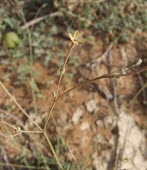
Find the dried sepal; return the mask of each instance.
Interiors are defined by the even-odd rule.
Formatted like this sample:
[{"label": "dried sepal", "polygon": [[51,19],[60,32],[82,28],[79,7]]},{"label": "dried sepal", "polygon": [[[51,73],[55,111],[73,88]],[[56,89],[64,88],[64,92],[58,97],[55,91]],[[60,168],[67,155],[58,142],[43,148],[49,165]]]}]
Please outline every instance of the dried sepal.
[{"label": "dried sepal", "polygon": [[72,35],[73,34],[69,33],[69,37],[71,40],[72,42],[74,40]]},{"label": "dried sepal", "polygon": [[88,41],[84,38],[79,38],[78,41],[80,43],[81,43]]},{"label": "dried sepal", "polygon": [[73,43],[73,44],[78,45],[78,44],[86,41],[87,40],[83,38],[79,38],[79,31],[77,29],[72,36],[71,32],[70,34],[69,32],[69,37]]},{"label": "dried sepal", "polygon": [[77,39],[79,35],[79,31],[77,29],[74,33],[74,38]]}]

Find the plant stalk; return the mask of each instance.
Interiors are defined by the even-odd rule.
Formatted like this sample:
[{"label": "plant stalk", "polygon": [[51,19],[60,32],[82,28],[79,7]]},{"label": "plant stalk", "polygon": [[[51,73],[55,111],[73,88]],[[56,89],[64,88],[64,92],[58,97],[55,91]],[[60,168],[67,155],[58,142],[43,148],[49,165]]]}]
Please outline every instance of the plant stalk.
[{"label": "plant stalk", "polygon": [[64,170],[58,158],[58,156],[57,156],[55,151],[47,135],[46,131],[44,131],[44,135],[47,141],[48,145],[49,145],[52,152],[56,160],[58,165],[59,165],[60,169]]}]

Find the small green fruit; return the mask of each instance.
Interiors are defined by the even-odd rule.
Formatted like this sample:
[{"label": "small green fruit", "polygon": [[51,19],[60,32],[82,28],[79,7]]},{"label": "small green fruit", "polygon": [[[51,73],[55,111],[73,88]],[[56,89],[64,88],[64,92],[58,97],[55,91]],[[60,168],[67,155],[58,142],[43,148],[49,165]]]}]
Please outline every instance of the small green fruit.
[{"label": "small green fruit", "polygon": [[18,45],[20,44],[20,40],[18,36],[15,32],[8,32],[4,35],[3,40],[3,44],[5,45],[9,48],[14,48]]}]

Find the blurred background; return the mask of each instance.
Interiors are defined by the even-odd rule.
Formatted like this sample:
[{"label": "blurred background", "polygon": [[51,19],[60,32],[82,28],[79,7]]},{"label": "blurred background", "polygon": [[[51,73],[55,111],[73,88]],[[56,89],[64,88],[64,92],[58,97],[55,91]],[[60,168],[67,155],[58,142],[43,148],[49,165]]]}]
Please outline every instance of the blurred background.
[{"label": "blurred background", "polygon": [[[147,65],[147,2],[144,0],[126,0],[122,1],[118,0],[0,0],[0,79],[10,94],[16,98],[18,102],[35,122],[43,127],[53,100],[52,92],[56,89],[59,76],[59,72],[71,42],[67,33],[74,33],[75,30],[79,30],[81,36],[88,41],[74,47],[67,65],[66,73],[63,79],[59,93],[61,94],[77,84],[113,71],[118,70],[124,72],[127,66],[131,66],[132,72],[140,68]],[[103,79],[78,89],[67,95],[58,102],[55,108],[47,128],[49,137],[62,164],[65,170],[114,170],[112,169],[120,170],[124,169],[131,170],[146,170],[147,164],[147,134],[146,130],[147,126],[147,71],[132,76],[115,79]],[[1,133],[0,140],[0,169],[5,170],[34,169],[57,170],[58,166],[45,140],[42,135],[25,133],[11,138],[14,133],[14,129],[7,125],[6,122],[15,127],[20,127],[25,130],[33,130],[37,128],[34,125],[20,110],[0,85],[0,129]],[[142,63],[138,66],[135,65],[139,59]]]}]

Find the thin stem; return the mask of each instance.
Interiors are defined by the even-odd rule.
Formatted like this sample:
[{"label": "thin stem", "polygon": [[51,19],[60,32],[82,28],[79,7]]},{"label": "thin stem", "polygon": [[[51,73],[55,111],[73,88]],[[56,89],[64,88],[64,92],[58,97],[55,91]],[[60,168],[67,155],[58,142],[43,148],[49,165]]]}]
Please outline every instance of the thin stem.
[{"label": "thin stem", "polygon": [[123,77],[136,74],[140,73],[147,70],[147,66],[146,66],[144,67],[143,67],[140,69],[131,73],[121,74],[105,74],[101,76],[95,78],[87,81],[85,82],[83,82],[79,84],[74,87],[73,87],[65,92],[56,99],[56,102],[61,99],[61,98],[69,93],[74,90],[85,85],[92,83],[100,79],[109,78],[116,78]]},{"label": "thin stem", "polygon": [[44,126],[44,132],[46,130],[48,122],[52,113],[56,103],[56,101],[54,101],[52,105],[47,118]]},{"label": "thin stem", "polygon": [[10,124],[4,121],[1,122],[4,124],[5,124],[13,129],[17,130],[17,128]]},{"label": "thin stem", "polygon": [[65,144],[69,151],[73,159],[74,160],[78,170],[82,170],[81,169],[79,166],[76,158],[72,152],[72,151],[69,146],[68,143],[65,142]]},{"label": "thin stem", "polygon": [[59,160],[53,147],[45,131],[44,130],[44,135],[49,145],[54,156],[56,160],[58,165],[59,165],[60,169],[64,170],[63,169],[63,168]]},{"label": "thin stem", "polygon": [[50,118],[56,103],[56,100],[58,97],[59,90],[62,78],[64,74],[65,68],[70,55],[71,51],[74,46],[74,44],[72,43],[68,51],[63,64],[62,67],[61,71],[62,70],[60,73],[59,81],[58,82],[57,89],[55,94],[56,96],[55,95],[55,100],[54,100],[50,110],[47,117],[44,127],[44,132],[46,130],[48,122]]},{"label": "thin stem", "polygon": [[19,132],[24,133],[43,133],[43,131],[28,131],[22,130]]},{"label": "thin stem", "polygon": [[1,86],[8,95],[13,101],[22,112],[23,112],[25,116],[29,118],[42,132],[42,128],[31,118],[28,114],[20,105],[16,100],[9,92],[1,81],[0,80],[0,84]]},{"label": "thin stem", "polygon": [[68,52],[66,56],[62,67],[65,67],[69,58],[72,48],[74,47],[74,43],[71,43],[71,45]]},{"label": "thin stem", "polygon": [[58,96],[60,86],[62,78],[65,72],[65,68],[70,55],[71,51],[74,46],[74,44],[72,43],[66,56],[60,72],[60,76],[58,82],[57,89],[55,95],[55,97],[50,110],[47,117],[44,127],[44,135],[49,145],[56,160],[60,168],[63,169],[63,168],[60,162],[59,161],[59,160],[51,143],[46,133],[46,131],[47,125],[52,114],[54,108],[56,104],[56,100]]},{"label": "thin stem", "polygon": [[58,97],[59,90],[62,78],[64,74],[66,65],[70,55],[71,51],[74,46],[74,44],[72,43],[66,56],[63,64],[60,72],[60,75],[57,87],[56,93],[56,97]]},{"label": "thin stem", "polygon": [[21,134],[21,132],[11,135],[6,135],[2,133],[0,133],[0,136],[2,136],[6,138],[10,138],[15,137]]},{"label": "thin stem", "polygon": [[137,97],[144,89],[145,88],[147,87],[147,81],[142,87],[131,100],[127,105],[128,106],[130,106]]},{"label": "thin stem", "polygon": [[85,82],[83,82],[68,90],[61,95],[55,99],[53,103],[47,118],[47,120],[44,127],[44,131],[46,129],[47,125],[52,113],[54,107],[57,101],[61,99],[63,97],[68,94],[72,91],[78,88],[91,83],[96,81],[100,79],[109,78],[116,78],[132,75],[137,74],[142,72],[146,70],[147,70],[147,66],[143,67],[140,69],[131,73],[127,73],[123,74],[119,73],[120,74],[113,74],[118,71],[112,72],[112,74],[105,74],[101,76],[95,78],[87,81]]},{"label": "thin stem", "polygon": [[12,137],[13,135],[13,137],[18,135],[22,133],[43,133],[43,131],[33,131],[25,130],[21,130],[21,128],[19,127],[17,128],[10,124],[4,121],[2,121],[2,123],[10,127],[16,131],[16,133],[12,135],[5,135],[2,133],[0,133],[2,136],[7,137]]},{"label": "thin stem", "polygon": [[61,83],[62,77],[63,75],[61,73],[61,77],[60,75],[59,79],[56,92],[55,95],[56,93],[56,99],[58,97],[59,89]]}]

